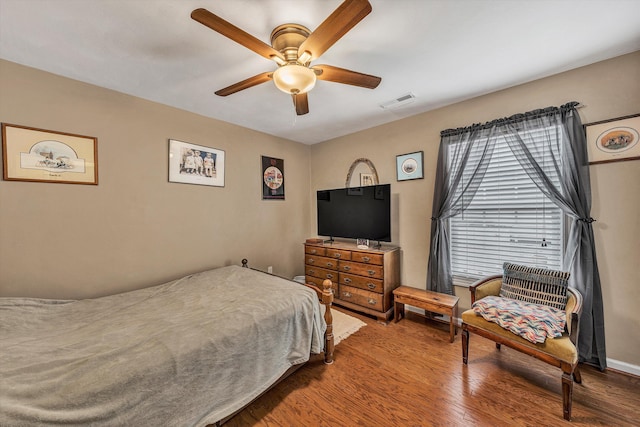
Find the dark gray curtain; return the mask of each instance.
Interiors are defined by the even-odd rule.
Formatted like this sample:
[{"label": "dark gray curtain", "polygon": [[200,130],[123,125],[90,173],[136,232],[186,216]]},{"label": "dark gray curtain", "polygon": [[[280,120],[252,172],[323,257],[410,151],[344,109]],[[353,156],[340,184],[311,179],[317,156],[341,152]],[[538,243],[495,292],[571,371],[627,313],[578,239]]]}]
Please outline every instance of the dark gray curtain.
[{"label": "dark gray curtain", "polygon": [[493,135],[496,129],[477,125],[462,133],[443,134],[441,142],[438,158],[432,213],[430,254],[428,264],[427,289],[442,293],[453,294],[448,230],[449,230],[448,218],[460,214],[468,205],[473,198],[485,173],[492,155],[496,139]]},{"label": "dark gray curtain", "polygon": [[[472,181],[476,183],[463,197],[457,194],[461,191],[466,191],[465,187],[456,186],[440,173],[449,173],[446,167],[441,167],[441,162],[446,163],[452,141],[460,141],[466,145],[493,146],[490,139],[504,137],[520,164],[539,189],[569,217],[571,222],[564,259],[563,268],[571,273],[569,285],[581,291],[584,305],[580,323],[579,348],[580,360],[597,365],[603,370],[606,366],[603,302],[592,227],[590,179],[585,136],[581,122],[576,110],[577,103],[573,102],[559,108],[552,107],[498,120],[479,126],[442,132],[433,207],[431,247],[428,269],[427,288],[451,294],[452,282],[446,219],[461,212],[467,205],[454,202],[458,199],[471,200],[482,178],[482,168],[467,173],[457,172],[462,177],[470,174]],[[547,142],[543,149],[536,149],[531,139],[535,133],[538,140],[543,136]],[[448,196],[450,192],[459,196],[451,203]],[[489,136],[489,141],[477,137],[484,133]],[[493,149],[487,151],[487,164]],[[474,167],[460,162],[463,168]]]}]

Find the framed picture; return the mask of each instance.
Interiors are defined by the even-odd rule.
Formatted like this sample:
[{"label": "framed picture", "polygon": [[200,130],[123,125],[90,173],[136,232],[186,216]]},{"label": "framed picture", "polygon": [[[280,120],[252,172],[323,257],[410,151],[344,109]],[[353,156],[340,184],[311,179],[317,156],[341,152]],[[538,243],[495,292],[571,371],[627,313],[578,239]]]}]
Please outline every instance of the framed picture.
[{"label": "framed picture", "polygon": [[424,178],[423,167],[423,151],[420,151],[412,153],[404,154],[396,156],[397,176],[397,181],[420,179]]},{"label": "framed picture", "polygon": [[360,186],[368,186],[375,185],[374,175],[371,173],[360,173]]},{"label": "framed picture", "polygon": [[3,177],[6,180],[98,185],[97,140],[98,138],[2,123]]},{"label": "framed picture", "polygon": [[170,139],[169,142],[169,182],[203,185],[224,187],[225,167],[225,151],[213,148]]},{"label": "framed picture", "polygon": [[357,248],[362,249],[368,249],[369,247],[369,239],[365,239],[359,238],[357,240]]},{"label": "framed picture", "polygon": [[608,120],[590,123],[584,125],[586,136],[589,164],[595,164],[629,160],[640,159],[640,114],[632,115]]},{"label": "framed picture", "polygon": [[284,160],[261,155],[262,175],[262,199],[266,199],[285,200]]}]

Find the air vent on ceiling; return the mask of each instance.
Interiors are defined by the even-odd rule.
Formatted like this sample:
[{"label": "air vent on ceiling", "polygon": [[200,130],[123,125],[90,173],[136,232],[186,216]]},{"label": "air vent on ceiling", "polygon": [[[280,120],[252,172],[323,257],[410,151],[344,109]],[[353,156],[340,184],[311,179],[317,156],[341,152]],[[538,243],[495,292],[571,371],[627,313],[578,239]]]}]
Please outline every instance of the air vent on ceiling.
[{"label": "air vent on ceiling", "polygon": [[392,109],[399,108],[403,106],[413,102],[416,98],[414,94],[410,93],[401,96],[393,100],[380,104],[380,107],[384,109]]}]

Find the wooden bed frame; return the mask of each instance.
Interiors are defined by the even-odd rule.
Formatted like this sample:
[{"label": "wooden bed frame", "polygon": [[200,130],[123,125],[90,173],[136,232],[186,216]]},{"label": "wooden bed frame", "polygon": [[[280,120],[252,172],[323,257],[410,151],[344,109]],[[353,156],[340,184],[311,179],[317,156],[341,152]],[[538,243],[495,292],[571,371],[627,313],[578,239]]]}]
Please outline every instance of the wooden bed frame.
[{"label": "wooden bed frame", "polygon": [[[318,296],[320,303],[325,306],[324,320],[325,320],[327,327],[325,333],[324,340],[325,344],[324,349],[324,364],[333,364],[334,343],[333,326],[333,319],[331,311],[331,308],[334,296],[332,290],[332,283],[329,279],[323,280],[323,288],[321,291],[316,285],[305,283],[303,285],[315,291]],[[249,268],[247,259],[242,259],[242,267]],[[259,271],[265,274],[273,275],[274,274],[264,272],[261,270],[251,268],[252,270]],[[290,279],[282,278],[288,280]]]},{"label": "wooden bed frame", "polygon": [[[325,306],[324,318],[327,326],[325,333],[324,340],[325,344],[324,349],[324,364],[333,364],[334,343],[333,326],[333,318],[331,312],[331,307],[333,300],[332,283],[329,279],[323,280],[323,289],[321,290],[313,284],[299,283],[315,291],[318,296],[320,303]],[[207,427],[219,427],[226,423],[243,410],[277,385],[304,365],[304,363],[290,367],[274,384],[242,408],[232,414],[213,424],[208,425]],[[247,259],[242,259],[242,267],[249,268]],[[267,274],[273,275],[274,274],[251,268],[252,270],[261,272]],[[282,278],[286,280],[290,279]]]}]

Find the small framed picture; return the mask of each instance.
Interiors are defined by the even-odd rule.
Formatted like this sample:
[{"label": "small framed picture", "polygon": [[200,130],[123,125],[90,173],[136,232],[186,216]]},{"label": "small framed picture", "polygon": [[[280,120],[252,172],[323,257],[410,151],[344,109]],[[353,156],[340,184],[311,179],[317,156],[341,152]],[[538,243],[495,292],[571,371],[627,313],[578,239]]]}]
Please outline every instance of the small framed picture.
[{"label": "small framed picture", "polygon": [[265,156],[261,156],[262,172],[262,199],[281,200],[285,199],[284,160]]},{"label": "small framed picture", "polygon": [[374,175],[371,173],[360,173],[360,186],[368,186],[375,185]]},{"label": "small framed picture", "polygon": [[3,176],[5,180],[98,185],[97,140],[98,138],[2,123]]},{"label": "small framed picture", "polygon": [[412,153],[398,155],[396,159],[397,173],[397,181],[420,179],[424,178],[423,167],[423,151],[420,151]]},{"label": "small framed picture", "polygon": [[362,249],[368,249],[369,247],[369,239],[365,239],[359,238],[357,240],[357,248]]},{"label": "small framed picture", "polygon": [[589,123],[584,125],[586,136],[589,164],[595,164],[640,159],[640,114],[627,116],[598,122]]},{"label": "small framed picture", "polygon": [[169,182],[193,184],[224,187],[225,165],[225,151],[171,139],[169,142]]}]

